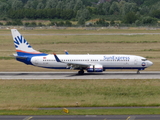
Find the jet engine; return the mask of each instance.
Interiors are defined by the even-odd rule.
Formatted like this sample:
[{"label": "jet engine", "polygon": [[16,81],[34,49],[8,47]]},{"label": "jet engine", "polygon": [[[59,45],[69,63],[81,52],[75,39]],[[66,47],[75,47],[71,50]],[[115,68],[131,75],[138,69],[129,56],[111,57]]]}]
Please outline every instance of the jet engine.
[{"label": "jet engine", "polygon": [[89,72],[103,72],[103,66],[101,65],[92,65],[90,66],[86,69],[88,73]]}]

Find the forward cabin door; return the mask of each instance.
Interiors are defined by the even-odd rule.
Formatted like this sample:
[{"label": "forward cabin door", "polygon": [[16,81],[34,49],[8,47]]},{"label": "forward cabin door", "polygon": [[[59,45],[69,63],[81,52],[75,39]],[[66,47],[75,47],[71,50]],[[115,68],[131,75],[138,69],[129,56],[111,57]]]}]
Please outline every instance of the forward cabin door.
[{"label": "forward cabin door", "polygon": [[46,65],[48,64],[47,58],[45,57],[43,57],[43,64]]},{"label": "forward cabin door", "polygon": [[134,65],[137,65],[138,60],[136,56],[134,59]]}]

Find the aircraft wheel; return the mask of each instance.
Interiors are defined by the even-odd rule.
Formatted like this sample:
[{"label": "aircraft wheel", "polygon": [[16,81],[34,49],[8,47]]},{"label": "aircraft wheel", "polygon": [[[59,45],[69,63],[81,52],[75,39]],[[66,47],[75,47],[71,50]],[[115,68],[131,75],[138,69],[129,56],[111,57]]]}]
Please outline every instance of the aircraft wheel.
[{"label": "aircraft wheel", "polygon": [[137,74],[140,74],[140,70],[139,71],[138,69]]},{"label": "aircraft wheel", "polygon": [[78,71],[78,73],[79,75],[83,75],[85,73],[83,72],[85,71],[82,70]]}]

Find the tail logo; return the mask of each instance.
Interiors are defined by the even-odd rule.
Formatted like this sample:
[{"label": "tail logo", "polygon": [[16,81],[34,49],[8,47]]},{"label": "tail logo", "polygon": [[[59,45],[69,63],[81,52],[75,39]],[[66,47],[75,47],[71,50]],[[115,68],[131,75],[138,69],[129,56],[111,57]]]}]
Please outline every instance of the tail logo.
[{"label": "tail logo", "polygon": [[19,46],[30,48],[32,48],[26,40],[21,36],[18,36],[14,38],[14,43],[16,48],[21,47]]}]

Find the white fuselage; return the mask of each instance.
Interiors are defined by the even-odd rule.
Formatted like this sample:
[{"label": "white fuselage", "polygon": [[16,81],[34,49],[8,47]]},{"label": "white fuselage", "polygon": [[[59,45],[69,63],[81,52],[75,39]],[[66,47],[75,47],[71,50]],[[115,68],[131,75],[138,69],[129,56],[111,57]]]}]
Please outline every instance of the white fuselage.
[{"label": "white fuselage", "polygon": [[35,66],[43,67],[47,68],[56,69],[68,69],[67,64],[67,63],[72,62],[70,63],[81,64],[99,65],[101,65],[103,68],[103,70],[108,69],[136,69],[143,70],[148,67],[152,65],[153,63],[145,58],[140,56],[130,55],[57,55],[62,62],[57,62],[54,56],[55,55],[48,55],[46,56],[36,56],[31,58],[31,63]]}]

